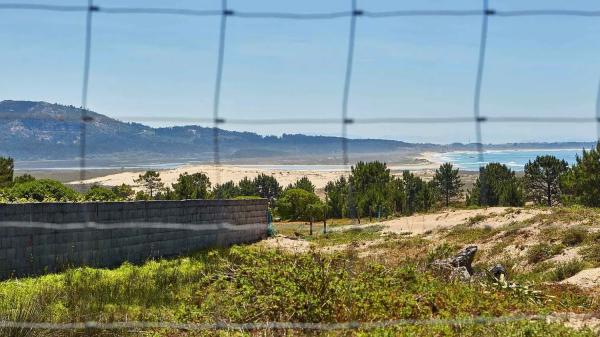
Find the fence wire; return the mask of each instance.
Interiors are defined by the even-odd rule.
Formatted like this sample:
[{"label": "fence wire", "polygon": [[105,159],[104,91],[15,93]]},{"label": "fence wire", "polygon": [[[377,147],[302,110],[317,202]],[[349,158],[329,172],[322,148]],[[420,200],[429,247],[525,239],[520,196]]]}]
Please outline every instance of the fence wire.
[{"label": "fence wire", "polygon": [[[221,163],[219,140],[220,126],[227,124],[249,125],[306,124],[339,124],[341,128],[341,140],[342,162],[346,167],[349,163],[348,135],[347,130],[349,124],[433,124],[474,123],[476,144],[480,164],[484,162],[482,123],[596,123],[597,135],[600,141],[600,81],[598,85],[595,115],[588,117],[550,117],[518,116],[488,117],[481,113],[480,103],[483,87],[487,40],[490,17],[501,18],[547,16],[600,17],[600,10],[547,9],[543,10],[497,10],[489,7],[489,0],[482,0],[482,8],[462,10],[406,10],[370,11],[358,7],[357,0],[349,0],[349,10],[311,13],[291,12],[269,12],[239,11],[228,7],[227,0],[221,0],[221,7],[217,9],[203,10],[180,8],[123,7],[99,6],[92,0],[86,0],[88,5],[58,5],[16,2],[0,4],[0,10],[29,10],[55,12],[83,12],[86,16],[81,95],[80,142],[80,181],[86,181],[86,125],[93,120],[88,114],[88,88],[90,80],[93,34],[93,16],[98,15],[175,15],[201,17],[220,17],[220,22],[212,117],[196,117],[170,116],[167,120],[185,122],[212,123],[213,133],[213,164],[218,167]],[[481,17],[480,40],[478,50],[478,61],[474,88],[472,117],[447,116],[443,117],[407,117],[353,118],[348,115],[356,41],[359,18],[386,19],[402,17]],[[327,20],[349,19],[348,40],[341,103],[341,118],[238,118],[224,119],[220,115],[221,90],[225,65],[228,20],[232,19]],[[546,316],[533,315],[529,316],[478,317],[459,319],[392,320],[376,322],[306,323],[283,322],[194,324],[165,322],[118,322],[108,323],[92,322],[70,323],[47,323],[0,321],[0,328],[42,329],[46,330],[133,329],[170,328],[184,330],[234,330],[289,329],[323,330],[370,329],[411,325],[445,325],[493,324],[522,321],[547,320]],[[178,225],[177,229],[200,230],[214,230],[215,226],[221,228],[223,224],[193,227]],[[156,121],[165,119],[148,116],[126,116],[137,121]],[[103,228],[110,225],[88,223],[74,224],[82,227]],[[134,226],[162,227],[166,224],[130,224]],[[66,225],[59,225],[63,230]]]},{"label": "fence wire", "polygon": [[[88,115],[87,101],[90,72],[92,36],[92,17],[97,14],[180,15],[202,17],[221,17],[213,104],[213,118],[201,117],[195,118],[171,116],[167,120],[184,122],[213,123],[213,164],[218,167],[221,163],[219,139],[220,126],[227,124],[249,125],[304,124],[341,124],[341,142],[342,162],[346,167],[349,163],[348,134],[347,130],[349,124],[429,124],[452,123],[474,123],[476,144],[479,162],[484,164],[484,149],[482,129],[482,123],[496,122],[501,123],[597,123],[597,138],[600,139],[600,83],[598,90],[595,117],[545,117],[523,116],[487,117],[481,113],[480,104],[483,85],[489,17],[505,18],[531,16],[553,16],[600,17],[600,10],[544,9],[518,10],[497,10],[489,7],[489,0],[482,0],[482,8],[459,10],[405,10],[371,11],[359,8],[356,0],[349,0],[349,11],[339,11],[304,13],[300,12],[239,11],[228,7],[227,0],[222,0],[220,9],[202,10],[183,8],[155,7],[124,7],[98,6],[91,0],[87,0],[87,6],[77,5],[58,5],[35,3],[0,3],[0,10],[26,10],[72,12],[86,12],[86,27],[81,100],[80,143],[80,182],[86,179],[86,124],[93,120]],[[482,20],[478,53],[478,60],[473,101],[473,117],[395,117],[373,118],[350,118],[348,114],[358,18],[382,19],[408,16],[453,16],[457,17],[472,16],[480,16]],[[270,118],[224,119],[219,114],[226,47],[227,27],[228,18],[251,19],[306,20],[333,20],[350,17],[348,42],[341,108],[341,118]],[[138,121],[156,121],[165,119],[146,116],[127,116]]]},{"label": "fence wire", "polygon": [[452,319],[403,319],[368,322],[360,322],[356,321],[332,323],[273,322],[243,323],[220,322],[216,323],[186,323],[164,322],[117,322],[105,323],[93,321],[73,323],[42,323],[28,322],[0,321],[0,328],[15,328],[37,330],[112,330],[135,329],[172,329],[194,331],[209,331],[213,330],[242,331],[264,330],[268,329],[285,330],[293,329],[327,331],[346,330],[368,330],[409,326],[425,326],[448,325],[456,326],[477,325],[489,325],[525,321],[547,321],[551,316],[537,315],[516,315],[498,317],[480,316]]}]

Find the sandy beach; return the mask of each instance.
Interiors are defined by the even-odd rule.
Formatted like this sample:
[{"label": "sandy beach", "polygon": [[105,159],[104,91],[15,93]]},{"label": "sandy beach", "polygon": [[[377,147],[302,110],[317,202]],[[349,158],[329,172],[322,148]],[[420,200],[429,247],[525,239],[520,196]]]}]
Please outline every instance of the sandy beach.
[{"label": "sandy beach", "polygon": [[[348,175],[349,169],[344,169],[338,166],[333,169],[321,169],[319,165],[315,165],[316,169],[286,169],[284,164],[276,167],[265,166],[223,165],[219,166],[209,165],[184,165],[173,169],[159,170],[162,181],[168,186],[176,181],[179,175],[186,172],[190,174],[202,172],[208,175],[213,185],[230,181],[238,182],[245,177],[252,179],[260,174],[267,174],[275,177],[281,185],[286,186],[305,176],[309,178],[317,189],[323,189],[329,181],[333,181],[344,175]],[[393,174],[399,174],[404,170],[416,172],[420,175],[428,175],[440,165],[432,159],[436,158],[434,153],[422,153],[413,164],[388,165]],[[139,177],[140,171],[127,171],[80,181],[73,181],[69,184],[96,184],[108,186],[114,186],[124,184],[135,185],[134,180]]]}]

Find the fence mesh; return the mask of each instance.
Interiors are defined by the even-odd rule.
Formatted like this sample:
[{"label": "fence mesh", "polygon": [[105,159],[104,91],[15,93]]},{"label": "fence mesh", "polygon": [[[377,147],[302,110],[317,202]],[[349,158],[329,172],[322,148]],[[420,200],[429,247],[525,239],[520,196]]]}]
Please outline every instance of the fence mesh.
[{"label": "fence mesh", "polygon": [[[99,6],[92,0],[87,0],[87,5],[60,5],[17,2],[0,4],[0,11],[12,11],[81,12],[86,17],[81,94],[80,146],[79,177],[82,182],[86,179],[86,146],[87,124],[94,120],[88,113],[88,91],[92,66],[93,18],[97,15],[170,15],[201,17],[220,17],[212,116],[184,117],[170,116],[169,121],[211,123],[213,130],[213,165],[221,165],[219,138],[220,127],[229,124],[234,125],[337,124],[341,125],[341,137],[342,165],[349,165],[348,145],[348,126],[352,124],[440,124],[473,123],[479,162],[484,163],[483,123],[595,123],[597,127],[597,136],[600,140],[600,81],[598,87],[595,112],[588,117],[574,117],[504,116],[490,117],[481,112],[481,94],[484,86],[488,29],[492,18],[503,18],[549,16],[600,17],[600,10],[543,9],[523,10],[497,10],[490,6],[488,0],[482,0],[481,8],[461,10],[406,10],[372,11],[359,7],[356,0],[349,0],[348,10],[313,13],[253,11],[239,11],[228,6],[227,0],[221,0],[221,7],[209,10],[178,8],[123,7]],[[396,17],[481,17],[480,37],[473,95],[473,117],[448,116],[444,117],[350,117],[348,113],[354,63],[356,33],[360,28],[360,20],[388,18]],[[226,69],[227,33],[228,22],[233,19],[294,20],[349,20],[344,77],[341,81],[342,90],[340,118],[223,118],[220,114],[221,91],[224,67]],[[544,316],[508,316],[504,317],[479,317],[451,320],[401,320],[363,323],[351,322],[326,324],[316,323],[287,323],[283,322],[236,324],[198,324],[135,322],[98,323],[94,322],[57,324],[1,321],[0,326],[10,328],[71,330],[76,329],[171,328],[189,330],[202,330],[229,329],[242,330],[265,329],[306,329],[329,330],[363,328],[367,329],[410,324],[428,325],[437,324],[482,324],[499,323],[520,320],[544,320]],[[139,121],[155,121],[160,119],[148,116],[131,116]]]},{"label": "fence mesh", "polygon": [[[90,80],[91,54],[93,39],[93,16],[103,14],[150,15],[175,15],[205,17],[220,17],[216,73],[215,78],[212,117],[201,116],[197,118],[179,117],[168,117],[172,121],[182,121],[204,123],[211,123],[213,127],[213,165],[221,165],[219,138],[219,128],[227,124],[249,125],[288,124],[341,124],[341,138],[342,164],[349,165],[348,144],[348,124],[404,124],[473,123],[479,162],[484,162],[484,152],[482,123],[597,123],[597,138],[600,139],[600,84],[599,82],[595,114],[590,114],[589,118],[583,117],[503,116],[489,117],[482,113],[480,104],[485,72],[488,26],[492,17],[505,18],[528,16],[551,16],[600,17],[600,10],[549,9],[529,10],[497,10],[490,7],[488,0],[482,0],[482,8],[457,10],[406,10],[372,11],[358,7],[356,0],[349,0],[349,7],[347,11],[337,11],[314,13],[284,12],[261,12],[239,11],[229,7],[226,0],[221,0],[221,8],[209,10],[201,10],[181,8],[127,7],[98,6],[91,0],[87,0],[87,5],[57,5],[34,3],[0,3],[0,10],[24,10],[78,12],[84,13],[86,17],[81,96],[80,147],[80,180],[86,180],[86,124],[93,120],[87,114],[88,85]],[[402,17],[409,16],[455,16],[459,17],[470,16],[481,17],[480,39],[473,97],[473,117],[410,117],[352,118],[348,114],[354,59],[356,32],[360,27],[360,18],[371,19]],[[349,22],[345,71],[342,83],[341,114],[340,118],[238,118],[226,119],[220,116],[221,91],[223,70],[226,65],[226,49],[228,18],[245,19],[310,20],[334,20],[346,18]],[[158,119],[146,116],[134,116],[137,121],[152,121]]]}]

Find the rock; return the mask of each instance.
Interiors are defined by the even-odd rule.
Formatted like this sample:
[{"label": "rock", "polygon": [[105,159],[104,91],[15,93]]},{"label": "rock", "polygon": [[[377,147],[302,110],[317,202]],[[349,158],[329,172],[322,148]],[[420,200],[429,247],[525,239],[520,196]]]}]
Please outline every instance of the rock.
[{"label": "rock", "polygon": [[469,274],[471,275],[473,274],[473,270],[471,265],[473,261],[478,248],[477,246],[467,246],[453,258],[451,262],[453,266],[457,267],[465,267]]},{"label": "rock", "polygon": [[489,270],[489,272],[494,278],[499,279],[504,275],[504,278],[506,278],[507,274],[505,267],[500,264],[497,264]]},{"label": "rock", "polygon": [[473,275],[472,263],[478,248],[477,246],[468,246],[453,257],[434,261],[432,265],[434,268],[448,272],[451,278],[458,278],[464,281],[469,281]]}]

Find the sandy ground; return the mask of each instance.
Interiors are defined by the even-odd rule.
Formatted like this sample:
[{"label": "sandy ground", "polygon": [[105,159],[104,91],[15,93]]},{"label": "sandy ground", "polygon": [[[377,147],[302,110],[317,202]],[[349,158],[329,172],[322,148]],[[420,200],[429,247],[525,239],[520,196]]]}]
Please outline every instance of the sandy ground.
[{"label": "sandy ground", "polygon": [[[433,214],[415,215],[386,221],[357,225],[352,225],[333,227],[329,231],[342,231],[354,228],[365,228],[371,226],[384,226],[383,232],[394,233],[407,235],[412,234],[424,234],[431,239],[435,239],[439,233],[438,230],[468,223],[470,218],[478,216],[483,217],[482,220],[472,225],[477,227],[488,226],[496,228],[508,225],[513,222],[519,222],[526,221],[540,214],[547,213],[547,210],[500,207],[491,207],[486,209],[466,210],[450,210]],[[282,236],[265,240],[258,244],[267,247],[282,249],[294,252],[305,252],[311,249],[311,243],[300,238],[289,238]],[[518,244],[520,248],[513,244],[505,247],[504,252],[510,256],[522,256],[528,252],[526,248],[539,242],[531,239],[541,230],[535,224],[530,227],[521,229],[521,239]],[[583,270],[577,274],[560,283],[572,284],[584,288],[595,288],[600,287],[600,268],[592,268]],[[548,262],[560,263],[580,258],[581,247],[566,248],[562,253],[550,258]],[[366,242],[361,242],[359,246],[355,247],[359,252],[359,256],[366,256],[378,253],[368,249],[381,240]],[[496,241],[492,238],[485,242],[477,243],[482,252],[490,249]],[[327,252],[339,251],[348,248],[348,244],[318,248]]]},{"label": "sandy ground", "polygon": [[[438,213],[408,216],[386,221],[369,223],[360,225],[351,225],[335,227],[329,229],[330,232],[348,230],[354,228],[364,228],[372,226],[384,226],[383,232],[402,234],[423,234],[428,232],[464,224],[471,218],[477,216],[490,217],[481,221],[477,226],[490,226],[493,228],[500,227],[516,221],[525,221],[545,211],[530,209],[521,209],[515,212],[506,212],[511,208],[505,207],[490,207],[485,209],[467,210],[455,210],[443,211]],[[307,241],[279,236],[278,237],[265,240],[260,244],[270,247],[286,249],[293,251],[306,251],[311,246]]]},{"label": "sandy ground", "polygon": [[[317,189],[323,189],[329,181],[333,181],[344,175],[348,175],[349,170],[296,170],[274,169],[267,166],[262,168],[228,165],[215,166],[213,165],[186,165],[174,169],[160,170],[160,176],[165,185],[169,186],[176,181],[179,175],[186,172],[190,174],[201,172],[207,174],[213,184],[231,181],[237,182],[246,177],[251,179],[262,173],[275,177],[281,185],[286,186],[294,182],[304,176],[308,177]],[[139,172],[132,172],[128,171],[84,180],[83,184],[98,184],[108,186],[114,186],[124,184],[135,186],[134,179],[138,178]],[[408,170],[416,172],[423,176],[432,175],[435,168],[439,167],[439,164],[432,162],[427,159],[430,155],[424,154],[419,159],[422,161],[416,164],[394,165],[390,165],[389,167],[393,174],[400,174],[402,170]],[[78,181],[73,181],[69,184],[81,184],[83,182]]]},{"label": "sandy ground", "polygon": [[[221,165],[223,166],[203,165],[189,165],[167,170],[163,170],[159,171],[163,183],[168,186],[176,182],[179,175],[186,172],[190,174],[201,172],[207,174],[213,184],[231,181],[237,182],[241,180],[245,177],[252,179],[262,173],[274,176],[281,185],[285,186],[294,182],[304,176],[308,177],[317,188],[324,188],[327,182],[338,179],[341,175],[348,174],[344,171],[301,171],[265,169],[252,167]],[[109,186],[121,185],[122,184],[136,185],[134,181],[139,176],[139,172],[124,172],[86,180],[83,182],[86,184],[99,184]]]},{"label": "sandy ground", "polygon": [[542,212],[538,210],[522,210],[518,212],[506,212],[510,208],[504,207],[490,207],[485,209],[469,210],[455,210],[445,211],[433,214],[413,215],[379,223],[387,228],[385,231],[397,233],[403,233],[422,234],[433,230],[451,227],[466,223],[470,218],[478,216],[494,217],[488,221],[484,220],[477,225],[487,225],[493,228],[500,227],[515,221],[524,221]]},{"label": "sandy ground", "polygon": [[561,281],[561,283],[573,284],[581,287],[588,288],[595,287],[600,285],[600,268],[592,268],[583,270],[575,275],[565,280]]}]

